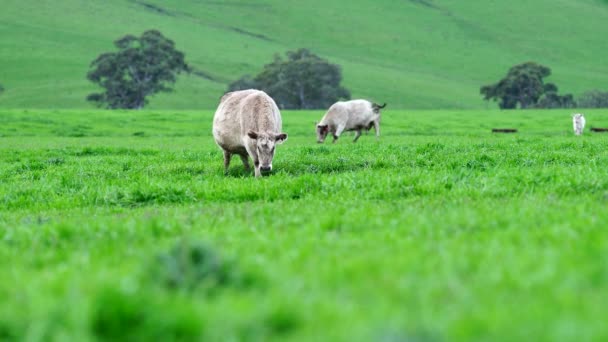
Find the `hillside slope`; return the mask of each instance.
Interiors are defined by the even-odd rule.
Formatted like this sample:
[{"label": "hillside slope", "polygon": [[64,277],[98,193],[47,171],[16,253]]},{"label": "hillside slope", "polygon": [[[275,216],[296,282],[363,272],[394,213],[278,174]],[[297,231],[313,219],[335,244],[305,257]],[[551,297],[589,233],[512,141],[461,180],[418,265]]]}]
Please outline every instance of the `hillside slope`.
[{"label": "hillside slope", "polygon": [[428,0],[278,1],[209,1],[177,0],[170,3],[158,0],[94,0],[30,1],[4,0],[0,14],[0,83],[7,89],[0,97],[0,108],[83,108],[92,107],[83,98],[96,88],[85,79],[89,63],[100,53],[111,50],[113,41],[126,33],[138,34],[154,27],[176,42],[191,64],[204,72],[206,76],[188,75],[180,77],[175,92],[152,97],[149,108],[180,109],[213,108],[229,82],[245,73],[255,74],[276,54],[304,46],[342,66],[345,84],[355,97],[363,97],[389,103],[392,108],[485,108],[478,86],[496,81],[511,65],[530,60],[550,66],[554,72],[551,81],[557,83],[561,91],[577,94],[593,88],[607,88],[608,65],[603,56],[608,49],[608,6],[605,1],[593,0],[482,1]]}]

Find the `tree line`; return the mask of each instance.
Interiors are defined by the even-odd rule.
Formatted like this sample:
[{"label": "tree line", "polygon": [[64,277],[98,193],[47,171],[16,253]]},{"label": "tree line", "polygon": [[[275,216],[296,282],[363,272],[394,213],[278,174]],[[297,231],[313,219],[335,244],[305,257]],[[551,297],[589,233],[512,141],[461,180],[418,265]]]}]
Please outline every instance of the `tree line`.
[{"label": "tree line", "polygon": [[[92,61],[86,78],[104,90],[87,95],[86,99],[100,107],[111,109],[142,109],[148,102],[149,97],[160,92],[171,92],[179,74],[191,72],[195,69],[186,62],[184,53],[176,49],[174,42],[161,34],[158,30],[148,30],[138,37],[128,34],[113,42],[118,51],[103,53]],[[350,91],[341,85],[342,75],[340,66],[320,57],[307,49],[299,49],[294,51],[288,51],[284,57],[277,54],[270,63],[266,64],[256,76],[244,75],[228,85],[227,91],[231,91],[253,88],[262,90],[269,94],[282,109],[320,109],[327,108],[336,101],[350,99]],[[512,66],[505,76],[495,83],[481,86],[480,93],[486,101],[497,101],[500,109],[555,108],[603,108],[608,107],[608,91],[593,90],[586,92],[575,100],[572,94],[559,94],[557,84],[545,82],[545,78],[551,75],[551,68],[533,62],[528,62]],[[0,94],[5,90],[0,83]]]},{"label": "tree line", "polygon": [[494,84],[487,85],[480,87],[480,93],[484,96],[484,100],[491,100],[496,101],[501,109],[514,109],[518,107],[522,109],[533,108],[572,108],[576,107],[587,108],[601,108],[608,107],[608,92],[604,92],[597,90],[585,92],[576,102],[572,94],[559,95],[557,85],[550,83],[545,83],[543,79],[551,75],[551,68],[532,62],[526,62],[512,67],[508,70],[507,75]]},{"label": "tree line", "polygon": [[[113,42],[118,51],[103,53],[92,62],[86,77],[105,91],[89,94],[86,99],[102,107],[110,108],[141,109],[148,103],[148,97],[160,92],[170,92],[179,74],[192,72],[193,68],[185,61],[184,53],[176,49],[173,41],[165,37],[157,29],[144,32],[139,38],[129,34]],[[340,66],[331,63],[306,49],[286,52],[286,59],[276,54],[272,62],[264,66],[261,72],[255,76],[246,75],[229,84],[228,91],[253,88],[265,91],[284,109],[314,109],[325,108],[341,99],[350,99],[350,92],[341,85],[342,77]]]}]

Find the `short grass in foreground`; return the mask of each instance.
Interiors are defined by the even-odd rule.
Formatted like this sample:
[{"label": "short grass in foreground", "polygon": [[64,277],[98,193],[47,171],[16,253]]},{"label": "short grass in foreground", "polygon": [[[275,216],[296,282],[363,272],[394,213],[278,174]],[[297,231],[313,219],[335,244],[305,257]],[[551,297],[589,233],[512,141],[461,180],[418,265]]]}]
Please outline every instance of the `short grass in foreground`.
[{"label": "short grass in foreground", "polygon": [[[210,134],[212,112],[0,111],[0,340],[115,340],[121,336],[136,340],[362,340],[366,341],[531,340],[607,340],[608,328],[604,321],[608,299],[608,211],[608,135],[586,133],[581,137],[573,137],[569,112],[563,111],[433,111],[385,111],[378,143],[371,134],[352,144],[346,135],[336,145],[314,143],[314,124],[322,112],[283,112],[284,128],[290,139],[278,148],[272,176],[254,180],[235,160],[227,177],[222,174],[222,157]],[[608,126],[608,118],[599,111],[587,111],[589,126]],[[521,133],[507,135],[490,134],[491,127],[517,127]]]}]

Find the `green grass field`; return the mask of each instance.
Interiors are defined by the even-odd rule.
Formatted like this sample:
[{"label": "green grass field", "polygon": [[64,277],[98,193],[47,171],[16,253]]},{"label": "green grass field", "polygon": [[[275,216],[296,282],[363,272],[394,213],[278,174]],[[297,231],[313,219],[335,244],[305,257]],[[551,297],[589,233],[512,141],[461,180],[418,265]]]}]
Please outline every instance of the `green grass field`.
[{"label": "green grass field", "polygon": [[139,34],[148,29],[157,29],[173,40],[192,65],[211,77],[182,76],[176,85],[175,92],[151,98],[149,109],[213,109],[229,83],[246,73],[257,74],[265,63],[271,62],[273,54],[304,47],[342,66],[345,85],[356,98],[361,97],[380,102],[388,102],[391,108],[462,109],[497,108],[495,104],[486,105],[479,94],[479,86],[497,82],[512,65],[534,60],[553,69],[553,75],[547,81],[557,83],[561,91],[577,95],[595,88],[606,90],[605,76],[608,72],[605,54],[608,49],[608,2],[599,0],[534,0],[491,1],[411,0],[290,1],[274,0],[249,1],[73,0],[49,1],[3,0],[0,15],[0,83],[7,89],[0,97],[0,108],[80,109],[89,107],[85,100],[86,95],[97,90],[85,77],[90,63],[100,54],[113,49],[112,42],[126,34]]},{"label": "green grass field", "polygon": [[[283,112],[284,128],[290,138],[276,150],[273,175],[256,180],[235,160],[227,177],[223,175],[222,155],[210,135],[212,112],[165,111],[1,110],[0,121],[0,340],[53,341],[117,340],[127,334],[130,340],[306,341],[440,341],[469,340],[514,341],[599,341],[608,339],[608,326],[604,323],[608,298],[608,210],[608,135],[587,133],[581,137],[573,136],[569,111],[385,111],[380,142],[365,134],[355,145],[345,136],[336,144],[316,145],[313,122],[321,117],[321,112]],[[608,118],[599,111],[586,111],[587,126],[608,126]],[[521,132],[511,135],[492,135],[491,127],[516,127]]]}]

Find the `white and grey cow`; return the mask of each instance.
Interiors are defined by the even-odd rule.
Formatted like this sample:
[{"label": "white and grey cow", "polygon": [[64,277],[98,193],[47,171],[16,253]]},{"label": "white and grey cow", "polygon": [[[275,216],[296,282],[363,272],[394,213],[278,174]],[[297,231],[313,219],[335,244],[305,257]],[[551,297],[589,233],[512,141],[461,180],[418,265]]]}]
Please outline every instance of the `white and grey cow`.
[{"label": "white and grey cow", "polygon": [[252,158],[254,164],[256,177],[260,177],[262,172],[268,172],[272,170],[272,163],[275,152],[275,146],[284,142],[287,138],[287,134],[282,132],[282,121],[280,112],[274,100],[263,91],[251,89],[227,93],[221,98],[220,103],[215,113],[213,123],[213,135],[217,144],[221,147],[224,153],[224,165],[226,174],[233,154],[239,154],[246,169],[250,170],[248,155]]},{"label": "white and grey cow", "polygon": [[353,143],[357,141],[361,135],[362,130],[369,130],[373,127],[378,139],[380,135],[380,120],[381,116],[380,109],[384,108],[386,104],[380,105],[366,100],[358,99],[359,100],[343,101],[337,102],[332,105],[321,120],[316,126],[317,138],[317,143],[322,143],[326,140],[327,135],[331,133],[334,144],[344,131],[356,131]]},{"label": "white and grey cow", "polygon": [[583,132],[585,124],[585,120],[584,115],[579,113],[575,113],[572,117],[573,121],[573,127],[575,135],[581,135]]}]

